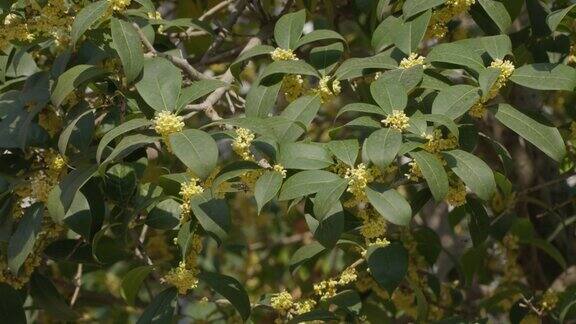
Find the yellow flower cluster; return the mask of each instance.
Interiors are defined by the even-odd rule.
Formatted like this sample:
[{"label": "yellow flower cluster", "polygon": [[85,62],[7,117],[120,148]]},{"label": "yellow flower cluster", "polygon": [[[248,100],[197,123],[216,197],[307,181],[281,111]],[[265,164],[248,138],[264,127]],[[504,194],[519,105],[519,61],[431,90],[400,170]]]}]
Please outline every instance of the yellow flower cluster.
[{"label": "yellow flower cluster", "polygon": [[440,9],[434,11],[432,15],[429,27],[426,33],[426,37],[430,37],[441,38],[445,36],[448,30],[447,27],[448,22],[460,14],[468,11],[471,6],[475,3],[475,0],[447,0],[444,6]]},{"label": "yellow flower cluster", "polygon": [[149,19],[160,20],[162,19],[162,16],[160,12],[156,11],[154,12],[148,12],[147,15]]},{"label": "yellow flower cluster", "polygon": [[54,136],[59,133],[62,127],[62,121],[58,115],[51,108],[50,110],[48,107],[38,114],[38,123],[43,129],[47,131],[50,136]]},{"label": "yellow flower cluster", "polygon": [[518,280],[523,277],[523,272],[516,261],[518,257],[519,253],[519,237],[513,234],[506,234],[502,241],[502,245],[504,249],[504,253],[502,262],[504,266],[502,270],[504,277],[504,282],[514,282]]},{"label": "yellow flower cluster", "polygon": [[[312,311],[316,305],[315,301],[311,299],[305,299],[301,301],[295,301],[291,294],[286,291],[284,291],[275,295],[271,298],[270,303],[271,307],[275,309],[279,314],[289,320],[294,316],[303,314]],[[275,322],[281,323],[284,322],[280,319]]]},{"label": "yellow flower cluster", "polygon": [[246,187],[246,191],[249,192],[253,192],[257,181],[263,173],[263,172],[263,169],[255,170],[248,171],[244,173],[239,177],[242,182]]},{"label": "yellow flower cluster", "polygon": [[250,150],[250,146],[255,138],[255,134],[248,129],[242,128],[237,128],[235,131],[235,138],[232,144],[233,151],[237,154],[242,157],[243,160],[249,161],[253,161],[254,157]]},{"label": "yellow flower cluster", "polygon": [[466,195],[467,193],[465,184],[461,180],[457,179],[456,183],[450,185],[445,201],[449,204],[454,207],[458,207],[464,205],[466,202]]},{"label": "yellow flower cluster", "polygon": [[313,288],[316,295],[320,297],[321,301],[332,297],[336,295],[338,286],[345,286],[356,281],[358,277],[358,275],[355,268],[349,267],[343,271],[340,275],[338,279],[331,278],[320,282],[321,283],[314,284]]},{"label": "yellow flower cluster", "polygon": [[286,100],[290,103],[300,97],[304,92],[304,81],[301,75],[286,75],[283,79],[282,87],[282,91]]},{"label": "yellow flower cluster", "polygon": [[280,47],[276,48],[270,53],[272,60],[277,61],[279,61],[298,60],[298,58],[294,52],[290,49],[288,49],[278,48]]},{"label": "yellow flower cluster", "polygon": [[11,41],[26,42],[30,42],[42,37],[56,38],[58,45],[64,45],[68,43],[70,26],[72,25],[73,17],[69,14],[69,10],[64,0],[50,0],[41,8],[35,1],[26,13],[30,14],[28,18],[20,17],[14,13],[9,13],[4,20],[4,27],[3,32],[0,36],[0,50],[5,48]]},{"label": "yellow flower cluster", "polygon": [[431,153],[439,153],[442,151],[453,149],[458,146],[458,140],[453,134],[449,134],[445,139],[441,129],[434,129],[432,134],[424,134],[423,136],[428,142],[423,146],[425,150]]},{"label": "yellow flower cluster", "polygon": [[286,178],[287,174],[287,172],[284,167],[283,165],[279,164],[275,164],[273,167],[273,169],[274,171],[279,173],[282,177],[282,178]]},{"label": "yellow flower cluster", "polygon": [[408,180],[416,182],[423,177],[422,171],[421,170],[415,159],[408,163],[409,167],[409,172],[405,174],[405,176]]},{"label": "yellow flower cluster", "polygon": [[482,119],[486,115],[486,111],[485,104],[490,100],[497,96],[501,88],[503,88],[513,73],[515,69],[514,64],[508,60],[496,59],[491,63],[490,67],[498,69],[500,73],[496,81],[485,95],[476,103],[471,108],[468,112],[470,116],[478,119]]},{"label": "yellow flower cluster", "polygon": [[155,131],[160,135],[161,135],[166,145],[168,150],[171,151],[171,145],[169,139],[169,135],[182,131],[185,125],[182,117],[175,114],[169,111],[162,111],[157,114],[153,120],[154,126]]},{"label": "yellow flower cluster", "polygon": [[109,5],[111,10],[116,11],[122,11],[124,10],[130,5],[131,1],[132,0],[108,0]]},{"label": "yellow flower cluster", "polygon": [[426,58],[423,56],[421,56],[416,53],[411,53],[407,58],[403,58],[400,63],[399,66],[400,69],[407,69],[415,66],[422,65],[424,69],[425,67],[424,62]]},{"label": "yellow flower cluster", "polygon": [[397,130],[401,132],[405,131],[409,126],[409,119],[403,111],[397,110],[393,110],[391,114],[381,121],[384,125]]},{"label": "yellow flower cluster", "polygon": [[551,290],[547,290],[542,297],[542,298],[540,302],[540,306],[542,311],[548,312],[554,309],[556,306],[559,300],[558,294],[555,291]]},{"label": "yellow flower cluster", "polygon": [[345,179],[348,179],[348,186],[347,191],[353,194],[357,202],[361,202],[366,200],[365,187],[366,189],[367,184],[375,180],[374,176],[370,169],[368,169],[364,163],[360,163],[356,168],[348,168],[344,176]]},{"label": "yellow flower cluster", "polygon": [[173,256],[170,251],[170,247],[167,242],[164,233],[160,231],[153,231],[151,235],[147,238],[145,246],[146,253],[151,259],[157,262],[168,262],[172,260]]},{"label": "yellow flower cluster", "polygon": [[196,233],[194,233],[190,244],[190,254],[186,257],[185,261],[181,261],[177,267],[172,269],[164,276],[163,281],[171,285],[175,286],[180,294],[184,295],[190,290],[196,288],[198,283],[198,276],[199,271],[197,267],[197,260],[202,248],[202,241],[200,236]]},{"label": "yellow flower cluster", "polygon": [[153,120],[154,126],[155,131],[163,137],[166,138],[171,134],[182,131],[185,125],[182,117],[175,114],[169,111],[162,111],[157,114]]},{"label": "yellow flower cluster", "polygon": [[179,194],[181,195],[182,199],[182,203],[180,207],[181,212],[180,217],[181,224],[189,220],[190,208],[190,202],[193,196],[203,193],[204,189],[199,183],[200,180],[196,178],[191,178],[188,182],[182,183]]},{"label": "yellow flower cluster", "polygon": [[311,92],[320,96],[321,103],[325,103],[334,97],[340,94],[341,90],[341,85],[339,80],[335,80],[330,84],[330,76],[323,76],[319,81],[318,87]]},{"label": "yellow flower cluster", "polygon": [[385,244],[386,240],[385,237],[387,228],[387,224],[384,218],[371,206],[367,206],[367,207],[359,210],[356,216],[362,220],[362,225],[360,229],[360,233],[364,238],[368,246]]}]

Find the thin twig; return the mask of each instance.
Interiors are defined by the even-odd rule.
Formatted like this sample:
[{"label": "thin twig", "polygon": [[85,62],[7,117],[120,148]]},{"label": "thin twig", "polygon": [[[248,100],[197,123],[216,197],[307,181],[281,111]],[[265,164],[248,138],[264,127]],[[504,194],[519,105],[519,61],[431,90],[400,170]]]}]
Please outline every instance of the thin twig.
[{"label": "thin twig", "polygon": [[81,288],[82,282],[83,264],[79,263],[77,267],[77,271],[74,278],[74,284],[75,288],[72,297],[71,296],[70,306],[74,306],[78,298]]},{"label": "thin twig", "polygon": [[140,27],[135,22],[133,24],[141,40],[150,53],[154,56],[158,56],[166,59],[182,70],[191,78],[196,80],[200,80],[213,79],[210,77],[205,75],[197,70],[184,59],[179,57],[157,51],[147,38]]}]

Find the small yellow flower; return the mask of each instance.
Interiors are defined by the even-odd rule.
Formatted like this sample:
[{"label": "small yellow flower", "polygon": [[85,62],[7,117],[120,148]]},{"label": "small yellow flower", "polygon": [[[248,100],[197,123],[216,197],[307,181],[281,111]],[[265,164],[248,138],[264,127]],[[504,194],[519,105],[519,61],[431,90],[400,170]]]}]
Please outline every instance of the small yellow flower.
[{"label": "small yellow flower", "polygon": [[426,57],[422,56],[421,56],[416,53],[411,53],[407,58],[403,58],[400,63],[399,66],[400,69],[407,69],[415,66],[422,65],[424,69],[425,67],[424,62]]},{"label": "small yellow flower", "polygon": [[390,243],[390,241],[386,238],[378,238],[373,242],[368,243],[368,247],[385,247],[389,245]]},{"label": "small yellow flower", "polygon": [[408,163],[408,164],[410,168],[408,173],[405,174],[405,176],[408,180],[416,182],[423,177],[422,171],[421,170],[416,160],[414,160]]},{"label": "small yellow flower", "polygon": [[391,114],[381,121],[384,125],[402,132],[406,130],[409,126],[409,119],[403,111],[397,110],[393,110]]},{"label": "small yellow flower", "polygon": [[294,305],[293,309],[293,313],[297,315],[299,315],[307,313],[313,310],[316,304],[315,300],[309,299],[304,299],[306,300],[296,302]]},{"label": "small yellow flower", "polygon": [[449,134],[445,139],[441,129],[434,129],[432,134],[425,134],[421,135],[428,140],[424,147],[425,150],[431,153],[439,153],[439,152],[456,148],[458,145],[458,140],[453,134]]},{"label": "small yellow flower", "polygon": [[180,294],[185,295],[188,291],[197,287],[198,282],[197,273],[197,269],[188,269],[185,262],[181,261],[178,267],[170,270],[165,276],[163,280],[169,284],[175,286]]},{"label": "small yellow flower", "polygon": [[542,295],[542,299],[540,303],[541,309],[548,312],[554,309],[556,306],[559,300],[558,294],[555,291],[551,290],[547,290],[543,296]]},{"label": "small yellow flower", "polygon": [[237,154],[242,157],[243,160],[250,161],[254,160],[254,157],[250,150],[250,146],[255,138],[255,134],[248,129],[243,128],[239,128],[235,130],[236,136],[232,144],[233,151]]},{"label": "small yellow flower", "polygon": [[270,53],[272,60],[277,61],[298,60],[298,59],[294,52],[290,49],[276,48]]},{"label": "small yellow flower", "polygon": [[147,15],[149,19],[160,20],[162,19],[161,13],[157,11],[153,12],[148,12]]},{"label": "small yellow flower", "polygon": [[348,168],[344,176],[345,179],[348,179],[348,186],[347,191],[351,193],[359,200],[364,200],[365,196],[365,192],[364,190],[368,183],[369,183],[375,180],[371,172],[367,168],[365,164],[361,163],[355,168]]},{"label": "small yellow flower", "polygon": [[467,193],[465,184],[460,180],[458,180],[455,185],[451,185],[448,191],[447,195],[445,199],[447,203],[454,207],[458,207],[464,205],[466,202],[466,195]]},{"label": "small yellow flower", "polygon": [[282,89],[284,96],[288,102],[292,102],[301,96],[304,92],[304,81],[301,75],[286,75],[283,79],[282,85]]},{"label": "small yellow flower", "polygon": [[320,96],[321,103],[326,103],[332,98],[340,94],[341,90],[340,80],[334,80],[330,85],[330,76],[323,76],[319,81],[318,87],[311,92]]},{"label": "small yellow flower", "polygon": [[193,178],[186,182],[181,184],[181,188],[179,193],[184,201],[190,201],[193,196],[203,193],[204,189],[199,184],[199,179],[195,178]]},{"label": "small yellow flower", "polygon": [[500,69],[500,73],[499,80],[504,81],[506,81],[513,73],[515,69],[514,65],[511,61],[507,60],[497,59],[491,63],[490,67],[492,67]]},{"label": "small yellow flower", "polygon": [[357,272],[355,268],[350,267],[350,268],[345,269],[341,274],[339,279],[338,282],[339,285],[346,285],[356,281],[358,277]]},{"label": "small yellow flower", "polygon": [[337,281],[333,279],[329,279],[327,280],[321,281],[320,283],[316,284],[313,286],[315,294],[320,297],[321,301],[332,297],[336,295],[337,289],[338,281]]},{"label": "small yellow flower", "polygon": [[166,138],[171,134],[182,131],[185,125],[182,117],[168,111],[160,111],[153,120],[154,126],[155,131],[163,137]]},{"label": "small yellow flower", "polygon": [[287,172],[284,167],[280,164],[276,164],[273,166],[273,170],[276,172],[277,172],[282,175],[282,178],[286,178]]},{"label": "small yellow flower", "polygon": [[280,293],[279,293],[271,298],[270,303],[271,307],[273,308],[281,314],[284,315],[288,314],[288,313],[293,306],[294,304],[293,298],[290,293],[286,292],[288,291],[284,291]]},{"label": "small yellow flower", "polygon": [[109,5],[112,10],[115,11],[121,11],[125,9],[130,5],[131,1],[132,0],[108,0]]},{"label": "small yellow flower", "polygon": [[471,107],[468,113],[471,117],[478,119],[482,119],[486,116],[487,110],[484,104],[480,101],[479,101]]}]

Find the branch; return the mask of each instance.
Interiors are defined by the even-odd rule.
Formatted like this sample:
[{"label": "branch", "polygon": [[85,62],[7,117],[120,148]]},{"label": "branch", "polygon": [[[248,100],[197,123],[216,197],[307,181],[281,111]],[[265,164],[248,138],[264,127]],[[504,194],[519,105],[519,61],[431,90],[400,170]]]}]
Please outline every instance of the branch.
[{"label": "branch", "polygon": [[154,56],[158,56],[166,59],[185,72],[191,79],[197,80],[201,80],[212,79],[197,70],[184,59],[179,57],[157,51],[147,38],[137,23],[132,23],[137,32],[141,40],[150,53]]}]

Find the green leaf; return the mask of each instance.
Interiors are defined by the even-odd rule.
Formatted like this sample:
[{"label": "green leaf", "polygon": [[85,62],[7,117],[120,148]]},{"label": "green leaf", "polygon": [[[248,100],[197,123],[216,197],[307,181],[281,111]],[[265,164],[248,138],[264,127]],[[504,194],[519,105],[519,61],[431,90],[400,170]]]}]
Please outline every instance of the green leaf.
[{"label": "green leaf", "polygon": [[430,266],[433,266],[438,258],[442,250],[442,245],[439,237],[437,233],[433,230],[427,227],[421,226],[417,227],[413,234],[417,244],[416,248],[417,248],[418,253],[422,255]]},{"label": "green leaf", "polygon": [[112,129],[103,136],[99,143],[96,153],[96,158],[99,163],[102,159],[102,155],[109,143],[119,136],[126,133],[139,128],[152,125],[152,122],[146,119],[142,118],[137,118],[128,121]]},{"label": "green leaf", "polygon": [[247,117],[267,117],[270,113],[274,107],[280,90],[283,82],[278,82],[271,85],[261,85],[263,84],[254,85],[251,87],[246,97],[245,110]]},{"label": "green leaf", "polygon": [[465,45],[454,43],[446,43],[435,46],[431,51],[427,57],[427,61],[431,62],[446,63],[466,67],[477,73],[485,68],[481,56]]},{"label": "green leaf", "polygon": [[176,288],[171,287],[166,289],[158,294],[146,308],[136,323],[139,324],[145,324],[158,323],[156,324],[172,323],[174,315],[175,307],[177,300],[177,292]]},{"label": "green leaf", "polygon": [[325,217],[330,216],[330,214],[333,210],[335,205],[339,204],[339,200],[342,195],[348,186],[348,181],[345,179],[340,179],[331,183],[330,186],[322,189],[317,193],[314,199],[314,204],[313,208],[314,216],[321,222]]},{"label": "green leaf", "polygon": [[329,45],[316,47],[310,50],[310,63],[319,71],[321,75],[329,75],[339,62],[343,55],[344,47],[342,43],[334,43]]},{"label": "green leaf", "polygon": [[51,316],[62,321],[74,321],[78,316],[70,306],[66,302],[63,297],[49,279],[41,275],[37,272],[33,273],[30,282],[30,294],[34,300],[34,302],[38,305]]},{"label": "green leaf", "polygon": [[147,265],[146,266],[142,266],[132,269],[123,277],[121,285],[121,295],[126,301],[129,305],[134,305],[137,296],[141,286],[150,273],[155,269],[151,266]]},{"label": "green leaf", "polygon": [[334,140],[327,143],[327,147],[336,157],[339,160],[350,166],[354,166],[356,162],[359,150],[358,140],[354,139],[347,140]]},{"label": "green leaf", "polygon": [[227,237],[231,226],[230,212],[226,200],[213,198],[210,191],[206,190],[201,194],[193,196],[190,203],[191,208],[194,215],[204,230],[210,234],[220,245]]},{"label": "green leaf", "polygon": [[88,201],[82,192],[77,192],[68,210],[67,210],[63,220],[65,225],[70,229],[76,233],[81,235],[86,238],[90,238],[91,233],[92,217]]},{"label": "green leaf", "polygon": [[559,90],[572,91],[576,85],[576,70],[573,68],[563,64],[545,63],[536,63],[534,64],[528,64],[516,69],[510,78],[511,81],[515,83],[529,88],[541,90]]},{"label": "green leaf", "polygon": [[69,94],[86,82],[99,76],[105,73],[105,71],[93,65],[78,65],[69,69],[58,77],[51,96],[51,100],[55,107],[59,107]]},{"label": "green leaf", "polygon": [[502,33],[506,33],[506,32],[512,23],[512,20],[505,6],[502,2],[493,0],[477,0],[486,13]]},{"label": "green leaf", "polygon": [[108,8],[109,4],[107,0],[101,0],[90,4],[81,9],[79,13],[76,16],[73,23],[70,36],[72,41],[73,47],[83,34],[93,25],[99,20],[100,20]]},{"label": "green leaf", "polygon": [[312,261],[313,260],[326,250],[326,248],[318,242],[312,242],[312,243],[305,245],[301,247],[293,254],[291,258],[289,267],[291,272],[292,272],[299,267],[304,264]]},{"label": "green leaf", "polygon": [[444,152],[442,152],[447,162],[448,167],[459,177],[464,181],[466,185],[482,199],[486,201],[491,198],[496,188],[493,172],[487,164],[476,156],[461,150],[453,150]]},{"label": "green leaf", "polygon": [[280,48],[287,49],[295,49],[302,32],[306,19],[306,10],[300,10],[300,11],[293,13],[286,14],[280,17],[276,23],[274,30],[274,37],[277,44]]},{"label": "green leaf", "polygon": [[341,42],[345,43],[344,37],[338,33],[332,30],[324,29],[319,29],[311,32],[301,37],[295,46],[296,49],[302,46],[313,42],[327,40],[341,41]]},{"label": "green leaf", "polygon": [[494,84],[498,79],[500,74],[500,69],[491,67],[489,67],[482,71],[479,76],[479,82],[480,88],[482,95],[483,98],[488,98],[488,95]]},{"label": "green leaf", "polygon": [[0,316],[6,323],[17,324],[26,324],[27,322],[26,315],[23,307],[24,301],[18,292],[12,287],[5,283],[0,283]]},{"label": "green leaf", "polygon": [[196,129],[186,129],[181,132],[170,134],[170,140],[171,148],[176,157],[190,169],[195,175],[202,179],[208,177],[217,164],[219,155],[217,145],[214,139],[207,133]]},{"label": "green leaf", "polygon": [[191,83],[191,85],[187,87],[182,89],[180,96],[178,99],[177,110],[181,110],[188,104],[212,92],[217,89],[228,86],[228,84],[224,82],[217,80],[200,80]]},{"label": "green leaf", "polygon": [[66,213],[72,204],[80,188],[97,172],[97,165],[88,165],[86,166],[80,167],[71,172],[62,179],[59,184],[50,191],[46,207],[47,207],[50,217],[58,224],[62,224],[65,218]]},{"label": "green leaf", "polygon": [[260,213],[265,204],[272,200],[276,196],[280,189],[282,184],[283,179],[282,175],[278,172],[274,171],[266,171],[260,176],[256,182],[254,192],[254,197],[256,201],[258,214]]},{"label": "green leaf", "polygon": [[406,91],[410,92],[422,81],[423,77],[423,67],[420,65],[405,69],[397,69],[385,72],[379,79],[384,80],[381,82],[386,82],[397,83],[403,85]]},{"label": "green leaf", "polygon": [[479,88],[468,85],[456,85],[447,88],[439,92],[434,101],[432,107],[432,113],[446,116],[452,119],[456,119],[466,113],[480,98],[480,93]]},{"label": "green leaf", "polygon": [[142,78],[136,85],[139,94],[150,107],[157,111],[163,111],[161,110],[172,111],[178,107],[178,100],[180,96],[182,83],[182,76],[180,70],[164,58],[157,57],[144,62],[144,70]]},{"label": "green leaf", "polygon": [[565,144],[557,128],[543,124],[517,110],[513,107],[507,104],[501,104],[496,107],[494,117],[507,127],[537,147],[553,159],[560,162],[566,153]]},{"label": "green leaf", "polygon": [[[95,118],[93,109],[84,112],[80,114],[68,123],[60,135],[58,142],[58,146],[60,153],[64,156],[66,156],[67,147],[72,136],[75,135],[75,138],[83,138],[85,137],[91,139],[92,135],[94,122]],[[84,147],[79,147],[76,149],[81,149]]]},{"label": "green leaf", "polygon": [[381,215],[388,221],[396,225],[405,226],[409,224],[412,216],[412,212],[411,207],[404,197],[394,189],[390,189],[381,193],[367,186],[365,190],[369,201],[380,215]]},{"label": "green leaf", "polygon": [[279,200],[288,200],[297,198],[316,193],[332,183],[341,179],[338,175],[324,170],[310,170],[297,173],[289,178],[285,181],[280,193]]},{"label": "green leaf", "polygon": [[512,54],[512,43],[509,36],[505,35],[498,35],[494,36],[481,37],[480,40],[482,45],[492,58],[493,59],[503,59],[507,55]]},{"label": "green leaf", "polygon": [[390,31],[392,34],[392,38],[398,49],[405,53],[403,54],[409,55],[413,52],[416,52],[425,35],[431,16],[431,11],[427,11],[421,13],[407,21],[403,22],[399,27]]},{"label": "green leaf", "polygon": [[427,10],[438,6],[444,4],[445,0],[406,0],[402,8],[403,14],[404,19],[407,19]]},{"label": "green leaf", "polygon": [[371,70],[369,69],[393,69],[397,67],[397,62],[390,56],[390,52],[385,52],[371,57],[361,58],[351,58],[343,62],[338,68],[334,74],[338,80],[350,79],[362,76]]},{"label": "green leaf", "polygon": [[367,256],[368,264],[372,276],[378,284],[392,294],[407,274],[408,266],[408,253],[401,243],[397,242],[393,242],[385,247],[379,247],[375,249],[369,249]]},{"label": "green leaf", "polygon": [[146,224],[151,227],[156,229],[167,230],[173,229],[180,224],[180,203],[173,199],[166,199],[157,204],[148,214],[146,218]]},{"label": "green leaf", "polygon": [[228,300],[240,314],[243,320],[246,321],[250,315],[251,309],[249,298],[243,286],[234,278],[219,273],[211,272],[203,272],[199,275],[199,279],[205,282],[213,289]]},{"label": "green leaf", "polygon": [[398,18],[393,15],[389,15],[377,26],[372,35],[371,44],[373,48],[376,52],[380,52],[394,43],[393,36],[390,31],[397,30],[401,27],[403,23],[402,19]]},{"label": "green leaf", "polygon": [[298,142],[294,143],[290,143],[280,144],[279,163],[287,169],[312,170],[319,169],[323,169],[333,164],[333,160],[328,151],[323,145],[316,143],[311,143]]},{"label": "green leaf", "polygon": [[412,151],[410,154],[416,161],[422,172],[422,174],[426,181],[436,201],[441,201],[447,194],[449,187],[448,177],[440,160],[434,155],[425,151]]},{"label": "green leaf", "polygon": [[392,80],[383,78],[380,78],[370,84],[370,91],[375,101],[382,109],[387,114],[391,114],[393,110],[399,110],[403,111],[407,104],[408,98],[406,91],[403,85],[396,82],[392,82]]},{"label": "green leaf", "polygon": [[8,267],[13,274],[18,274],[20,268],[33,250],[37,235],[38,235],[41,229],[44,209],[44,205],[40,203],[36,203],[25,210],[25,212],[14,233],[9,239],[7,251],[7,259]]},{"label": "green leaf", "polygon": [[558,263],[562,268],[566,269],[567,265],[565,260],[562,254],[556,247],[549,242],[545,240],[536,238],[532,238],[526,242],[520,242],[523,243],[528,243],[542,250]]},{"label": "green leaf", "polygon": [[465,207],[467,212],[469,216],[468,221],[468,225],[470,233],[474,246],[478,246],[484,242],[487,238],[489,234],[490,230],[490,220],[488,215],[483,205],[477,199],[468,198]]},{"label": "green leaf", "polygon": [[350,103],[352,104],[348,104],[340,109],[336,117],[337,118],[343,114],[349,112],[356,112],[366,114],[373,114],[377,115],[384,116],[387,114],[383,109],[378,106],[370,104],[362,103]]},{"label": "green leaf", "polygon": [[573,4],[565,8],[557,10],[551,13],[546,17],[546,21],[549,27],[552,32],[556,31],[556,30],[565,17],[569,14],[576,5],[576,4]]},{"label": "green leaf", "polygon": [[364,145],[365,153],[369,160],[381,169],[386,168],[395,159],[397,154],[399,151],[402,144],[402,137],[401,133],[390,128],[383,128],[374,132],[365,140]]},{"label": "green leaf", "polygon": [[295,324],[313,322],[330,322],[337,321],[338,317],[333,313],[327,310],[321,309],[316,309],[309,312],[293,317],[287,324]]},{"label": "green leaf", "polygon": [[126,76],[127,82],[130,83],[138,77],[143,67],[144,57],[142,46],[139,36],[135,28],[128,22],[112,17],[110,23],[112,39],[113,39],[114,47],[118,53],[124,69],[124,73]]},{"label": "green leaf", "polygon": [[266,78],[280,74],[291,74],[308,75],[318,77],[320,76],[314,67],[302,60],[291,60],[289,61],[277,61],[273,62],[266,67],[261,77],[261,80],[266,80]]},{"label": "green leaf", "polygon": [[102,168],[109,163],[117,159],[123,158],[139,148],[155,143],[159,141],[159,136],[152,136],[141,134],[135,134],[123,137],[113,150],[101,164],[101,168]]},{"label": "green leaf", "polygon": [[238,79],[240,74],[243,62],[258,56],[266,55],[270,55],[270,54],[275,48],[269,45],[257,45],[250,49],[242,52],[230,66],[230,69],[234,77]]},{"label": "green leaf", "polygon": [[[282,117],[288,120],[300,123],[308,127],[319,111],[321,104],[320,98],[317,96],[309,96],[311,95],[301,97],[289,104],[280,115]],[[288,142],[295,141],[306,131],[296,124],[285,124],[284,126],[280,126],[275,129],[275,131],[278,142]]]}]

